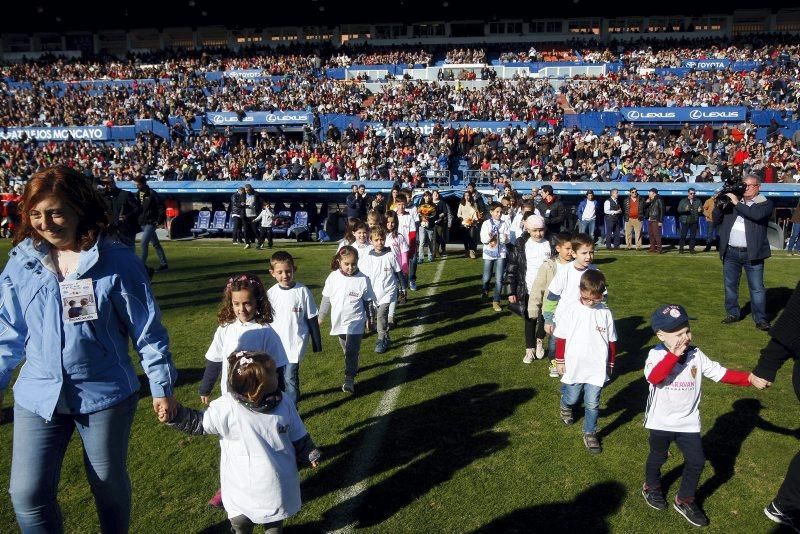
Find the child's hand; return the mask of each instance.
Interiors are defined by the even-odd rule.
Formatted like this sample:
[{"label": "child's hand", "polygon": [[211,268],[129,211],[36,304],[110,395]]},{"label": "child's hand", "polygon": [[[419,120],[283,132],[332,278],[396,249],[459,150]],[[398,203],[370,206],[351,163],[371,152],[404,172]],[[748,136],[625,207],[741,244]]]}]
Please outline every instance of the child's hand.
[{"label": "child's hand", "polygon": [[200,397],[201,401],[204,405],[208,406],[210,401],[210,397],[201,395]]},{"label": "child's hand", "polygon": [[544,327],[545,332],[549,335],[552,335],[554,331],[554,324],[549,323],[551,324],[546,323]]},{"label": "child's hand", "polygon": [[760,390],[766,389],[768,387],[772,385],[772,383],[751,373],[748,378],[750,383],[755,387]]},{"label": "child's hand", "polygon": [[517,297],[514,295],[509,295],[508,298],[509,303],[514,304],[517,302]]},{"label": "child's hand", "polygon": [[556,369],[559,375],[563,376],[565,372],[565,364],[563,363],[556,363]]},{"label": "child's hand", "polygon": [[319,465],[319,461],[311,461],[310,466],[313,468],[317,468]]},{"label": "child's hand", "polygon": [[689,345],[689,340],[684,340],[686,341],[681,341],[676,343],[673,347],[668,347],[669,351],[673,354],[679,357],[683,355]]}]

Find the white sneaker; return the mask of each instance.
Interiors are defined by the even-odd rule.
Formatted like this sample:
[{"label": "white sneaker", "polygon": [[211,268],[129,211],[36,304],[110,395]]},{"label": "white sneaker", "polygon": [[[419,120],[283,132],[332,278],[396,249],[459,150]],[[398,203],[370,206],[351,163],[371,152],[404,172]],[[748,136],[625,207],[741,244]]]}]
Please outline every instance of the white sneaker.
[{"label": "white sneaker", "polygon": [[545,350],[543,344],[543,340],[541,339],[537,339],[535,351],[535,358],[538,359],[543,359],[545,356]]},{"label": "white sneaker", "polygon": [[251,244],[247,243],[246,245],[245,243],[244,249],[248,249],[251,248]]},{"label": "white sneaker", "polygon": [[526,353],[522,361],[523,361],[524,364],[530,364],[533,362],[534,358],[534,351],[531,349],[526,349]]}]

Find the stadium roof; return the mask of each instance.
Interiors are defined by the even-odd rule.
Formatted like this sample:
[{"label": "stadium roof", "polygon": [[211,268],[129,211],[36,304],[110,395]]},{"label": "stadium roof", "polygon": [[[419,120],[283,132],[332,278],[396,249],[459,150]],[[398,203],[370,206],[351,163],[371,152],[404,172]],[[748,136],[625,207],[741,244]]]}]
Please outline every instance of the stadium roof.
[{"label": "stadium roof", "polygon": [[358,23],[512,19],[595,16],[600,17],[663,15],[695,15],[732,13],[735,9],[753,9],[798,7],[797,2],[773,0],[757,3],[751,1],[733,0],[724,3],[724,8],[711,7],[701,2],[682,0],[649,3],[640,8],[626,7],[624,3],[592,0],[568,0],[561,2],[507,2],[451,0],[351,0],[290,0],[247,2],[220,2],[216,0],[156,0],[88,2],[70,2],[47,0],[31,0],[5,5],[5,17],[0,18],[0,33],[66,32],[80,30],[96,30],[186,26],[193,27],[219,25],[234,27],[260,28],[278,26],[313,26]]}]

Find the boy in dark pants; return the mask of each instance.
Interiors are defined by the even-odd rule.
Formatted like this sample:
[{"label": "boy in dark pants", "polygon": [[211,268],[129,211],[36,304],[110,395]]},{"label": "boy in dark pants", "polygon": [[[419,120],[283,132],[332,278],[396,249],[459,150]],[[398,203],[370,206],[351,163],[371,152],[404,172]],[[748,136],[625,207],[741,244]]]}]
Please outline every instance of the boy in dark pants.
[{"label": "boy in dark pants", "polygon": [[691,345],[692,337],[687,314],[683,306],[672,304],[659,307],[651,316],[651,327],[661,342],[649,351],[644,370],[645,376],[650,385],[644,426],[650,430],[649,444],[650,449],[645,468],[645,482],[642,493],[648,505],[659,510],[667,509],[667,503],[661,490],[660,469],[666,460],[670,443],[674,440],[684,457],[684,466],[681,484],[672,506],[694,526],[707,526],[708,519],[695,500],[695,493],[705,460],[701,439],[699,411],[698,407],[701,395],[701,383],[704,376],[714,381],[743,386],[753,385],[762,390],[768,385],[767,381],[747,372],[728,370],[709,358],[698,348]]}]

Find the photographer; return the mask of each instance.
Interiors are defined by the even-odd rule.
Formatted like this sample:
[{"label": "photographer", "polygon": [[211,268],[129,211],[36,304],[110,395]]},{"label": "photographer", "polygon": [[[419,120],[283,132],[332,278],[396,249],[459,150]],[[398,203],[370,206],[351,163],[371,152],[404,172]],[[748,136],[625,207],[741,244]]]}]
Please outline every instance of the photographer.
[{"label": "photographer", "polygon": [[742,268],[745,272],[750,292],[752,315],[757,328],[764,331],[769,330],[770,326],[766,314],[766,292],[764,284],[764,260],[772,255],[767,238],[767,227],[773,212],[773,203],[760,193],[760,181],[756,175],[748,175],[742,180],[742,200],[733,192],[722,192],[712,213],[714,225],[718,228],[720,256],[723,262],[723,269],[725,292],[725,306],[727,314],[721,323],[728,324],[740,321],[740,309],[738,301],[738,291]]}]

